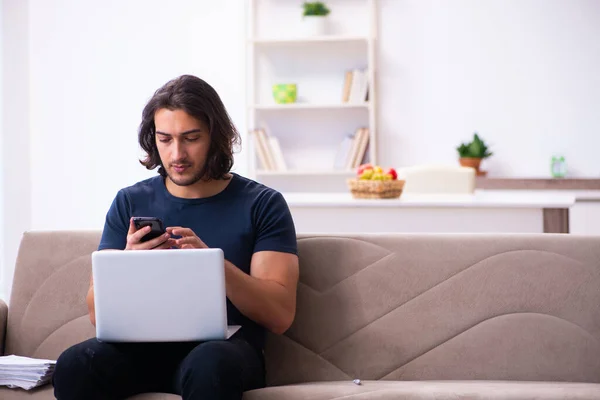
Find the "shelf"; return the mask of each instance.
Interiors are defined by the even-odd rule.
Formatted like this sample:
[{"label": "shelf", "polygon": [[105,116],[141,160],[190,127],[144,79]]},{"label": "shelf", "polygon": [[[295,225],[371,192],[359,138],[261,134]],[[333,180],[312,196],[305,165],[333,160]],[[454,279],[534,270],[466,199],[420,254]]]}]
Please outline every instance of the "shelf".
[{"label": "shelf", "polygon": [[258,110],[287,110],[294,109],[298,110],[305,109],[342,109],[363,108],[368,109],[371,103],[365,102],[363,103],[353,103],[321,104],[301,103],[279,104],[259,104],[249,107]]},{"label": "shelf", "polygon": [[[264,1],[252,0],[247,10],[247,28],[245,34],[247,92],[245,98],[246,123],[250,134],[260,129],[265,130],[266,142],[260,134],[255,138],[248,159],[249,172],[257,181],[282,192],[347,192],[347,179],[356,176],[356,168],[335,169],[349,165],[344,159],[360,157],[356,152],[365,152],[362,159],[377,163],[377,84],[376,80],[377,62],[377,0],[335,0],[335,15],[326,30],[315,36],[309,35],[299,17],[298,4],[288,1]],[[299,95],[294,103],[278,104],[273,94],[273,84],[293,83],[297,85]],[[288,170],[270,170],[265,166],[273,164],[270,159],[283,157]],[[369,137],[359,136],[361,142],[354,142],[352,136],[364,128]],[[343,102],[345,93],[354,102]]]},{"label": "shelf", "polygon": [[306,37],[288,38],[278,38],[268,39],[266,38],[250,39],[249,42],[259,45],[300,44],[321,43],[344,43],[348,44],[353,42],[358,43],[366,43],[370,38],[363,36],[347,36],[331,35],[329,36]]},{"label": "shelf", "polygon": [[277,171],[265,170],[257,170],[256,173],[257,175],[268,176],[313,176],[317,175],[324,176],[351,176],[355,174],[355,170],[303,170],[297,169],[295,170]]},{"label": "shelf", "polygon": [[476,187],[480,189],[499,190],[595,190],[600,190],[600,178],[542,178],[544,177],[537,178],[533,177],[527,178],[494,178],[476,177]]}]

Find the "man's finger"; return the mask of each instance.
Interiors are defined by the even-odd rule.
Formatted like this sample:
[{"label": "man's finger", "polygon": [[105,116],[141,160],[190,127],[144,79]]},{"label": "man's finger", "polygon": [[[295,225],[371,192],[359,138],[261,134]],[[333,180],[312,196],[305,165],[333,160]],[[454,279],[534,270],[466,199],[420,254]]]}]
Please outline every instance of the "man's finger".
[{"label": "man's finger", "polygon": [[143,243],[144,247],[150,249],[154,249],[168,241],[168,240],[170,236],[167,232],[165,234]]},{"label": "man's finger", "polygon": [[175,240],[170,238],[154,249],[169,249],[175,246]]},{"label": "man's finger", "polygon": [[142,228],[141,228],[137,231],[136,231],[131,235],[131,239],[133,243],[140,243],[142,238],[148,233],[152,230],[150,226],[146,226]]},{"label": "man's finger", "polygon": [[193,236],[188,236],[177,239],[175,241],[178,246],[182,246],[188,244],[192,245],[195,244],[199,244],[199,240],[197,237]]},{"label": "man's finger", "polygon": [[208,248],[208,247],[201,239],[196,236],[190,237],[192,236],[188,237],[184,237],[179,239],[176,239],[176,245],[180,248],[196,248],[200,249],[204,248]]},{"label": "man's finger", "polygon": [[196,236],[194,232],[190,229],[189,228],[177,227],[169,227],[171,228],[167,228],[167,232],[177,236],[189,237],[190,236]]},{"label": "man's finger", "polygon": [[131,217],[128,231],[128,236],[133,234],[136,230],[133,220],[133,217]]}]

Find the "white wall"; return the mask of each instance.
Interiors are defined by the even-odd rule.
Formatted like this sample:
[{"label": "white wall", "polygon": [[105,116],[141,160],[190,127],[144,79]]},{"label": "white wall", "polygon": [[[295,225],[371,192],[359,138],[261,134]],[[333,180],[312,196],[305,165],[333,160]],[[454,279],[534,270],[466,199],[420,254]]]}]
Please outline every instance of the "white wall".
[{"label": "white wall", "polygon": [[[166,2],[162,0],[84,2],[77,0],[30,0],[30,49],[32,189],[32,228],[37,229],[101,229],[110,203],[119,189],[157,173],[147,171],[137,162],[141,155],[137,141],[137,130],[143,107],[155,90],[169,79],[185,73],[197,75],[209,82],[221,96],[241,132],[245,132],[244,119],[244,9],[238,0],[214,1],[179,0]],[[241,156],[236,162],[243,165],[244,160]]]},{"label": "white wall", "polygon": [[574,175],[600,177],[600,164],[596,155],[600,144],[600,1],[593,0],[380,0],[379,107],[380,156],[382,163],[402,166],[428,162],[457,163],[455,147],[462,141],[470,138],[476,129],[493,147],[496,155],[483,164],[491,176],[549,176],[551,154],[559,151],[565,155],[569,169]]},{"label": "white wall", "polygon": [[27,0],[3,0],[1,9],[2,27],[1,33],[2,45],[2,80],[2,123],[1,127],[2,141],[1,167],[2,185],[0,190],[3,198],[3,222],[1,226],[2,234],[2,261],[4,265],[0,283],[3,298],[8,300],[12,279],[14,262],[16,258],[19,243],[23,232],[31,227],[31,188],[30,173],[32,168],[29,155],[30,137],[28,66],[28,25]]}]

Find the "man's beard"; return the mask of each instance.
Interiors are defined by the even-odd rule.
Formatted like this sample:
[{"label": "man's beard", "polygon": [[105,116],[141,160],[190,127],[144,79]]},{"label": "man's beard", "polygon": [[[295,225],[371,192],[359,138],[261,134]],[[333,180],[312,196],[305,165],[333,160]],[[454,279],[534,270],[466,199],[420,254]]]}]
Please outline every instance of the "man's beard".
[{"label": "man's beard", "polygon": [[169,178],[172,182],[178,186],[188,186],[192,185],[201,180],[203,175],[202,173],[202,169],[198,169],[200,170],[194,171],[194,173],[191,177],[181,176],[173,176],[167,169],[167,174]]}]

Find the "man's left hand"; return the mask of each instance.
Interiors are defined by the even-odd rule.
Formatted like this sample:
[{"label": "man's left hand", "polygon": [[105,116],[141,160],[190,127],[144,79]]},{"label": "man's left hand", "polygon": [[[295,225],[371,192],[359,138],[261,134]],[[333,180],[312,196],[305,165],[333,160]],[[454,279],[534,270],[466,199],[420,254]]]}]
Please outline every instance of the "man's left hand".
[{"label": "man's left hand", "polygon": [[181,238],[175,240],[175,247],[182,249],[196,249],[209,248],[191,229],[182,227],[168,227],[166,229],[169,234],[176,236],[181,236]]}]

